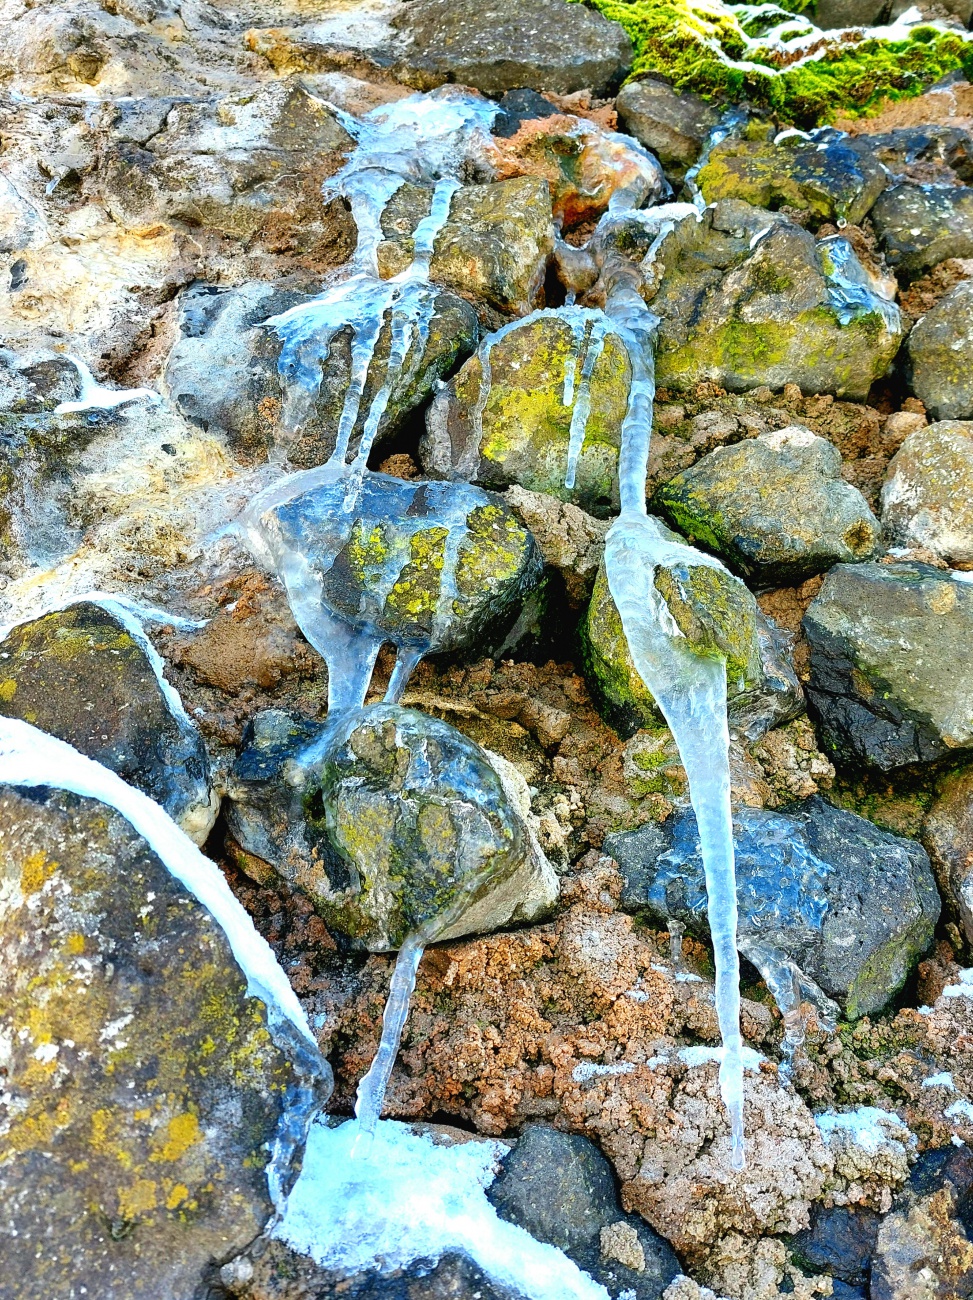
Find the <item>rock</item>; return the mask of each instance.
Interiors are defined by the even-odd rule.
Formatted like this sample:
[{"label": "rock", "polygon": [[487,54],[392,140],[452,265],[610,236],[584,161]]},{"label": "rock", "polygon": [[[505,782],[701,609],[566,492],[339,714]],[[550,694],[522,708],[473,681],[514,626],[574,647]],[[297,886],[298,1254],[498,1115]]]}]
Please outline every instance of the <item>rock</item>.
[{"label": "rock", "polygon": [[967,258],[973,256],[973,191],[964,186],[954,187],[903,183],[893,187],[880,196],[872,210],[872,222],[888,262],[907,278],[913,278],[949,258]]},{"label": "rock", "polygon": [[790,1245],[795,1262],[807,1273],[826,1274],[854,1288],[868,1284],[881,1219],[878,1213],[865,1207],[815,1206],[810,1227],[792,1238]]},{"label": "rock", "polygon": [[516,135],[522,125],[526,122],[559,115],[564,111],[546,97],[529,88],[521,88],[506,91],[500,101],[498,110],[491,127],[491,134],[497,139],[508,139]]},{"label": "rock", "polygon": [[[918,843],[893,836],[870,823],[815,796],[781,813],[741,807],[734,814],[740,949],[772,980],[791,961],[803,975],[802,990],[828,1016],[828,999],[836,999],[850,1020],[879,1012],[899,988],[931,941],[941,907],[926,853]],[[705,882],[694,813],[688,809],[662,825],[608,837],[605,848],[619,864],[626,882],[622,897],[623,906],[665,921],[672,917],[699,932],[707,931]]]},{"label": "rock", "polygon": [[[744,584],[724,570],[702,566],[657,569],[655,583],[676,623],[699,653],[724,655],[727,660],[727,681],[732,725],[744,724],[743,729],[754,736],[800,711],[792,672],[780,661],[779,648],[757,609],[756,602]],[[635,668],[602,563],[599,569],[582,630],[587,678],[610,722],[626,736],[640,727],[658,728],[662,720],[653,698]],[[756,698],[763,702],[759,711],[754,709]]]},{"label": "rock", "polygon": [[849,149],[864,154],[884,165],[896,180],[914,179],[920,182],[931,181],[953,185],[957,181],[967,182],[973,178],[973,142],[969,130],[953,125],[930,124],[899,128],[883,133],[848,137],[845,142]]},{"label": "rock", "polygon": [[803,628],[810,646],[810,678],[807,695],[819,722],[819,733],[826,751],[842,765],[865,762],[886,772],[912,763],[927,763],[973,745],[973,668],[965,648],[973,631],[973,585],[923,563],[876,564],[836,565],[804,617]]},{"label": "rock", "polygon": [[973,770],[967,767],[947,776],[940,785],[937,798],[923,821],[922,838],[931,860],[942,895],[950,910],[958,913],[962,929],[969,942],[973,942]]},{"label": "rock", "polygon": [[557,571],[563,581],[568,602],[574,607],[584,604],[590,596],[604,550],[604,538],[609,526],[607,522],[588,515],[578,507],[542,493],[531,492],[515,484],[505,493],[505,501],[516,516],[534,537],[546,566]]},{"label": "rock", "polygon": [[[565,487],[572,417],[581,375],[591,344],[590,327],[585,323],[580,349],[568,320],[552,314],[521,322],[494,340],[488,340],[436,397],[427,415],[427,431],[420,445],[421,462],[426,472],[436,477],[468,479],[496,489],[512,484],[572,502],[592,514],[604,516],[618,506],[617,465],[621,426],[627,409],[630,372],[627,350],[617,336],[609,332],[589,377],[590,408],[572,490]],[[573,398],[565,405],[565,382],[572,372],[576,377]]]},{"label": "rock", "polygon": [[492,0],[487,4],[461,0],[416,0],[394,24],[406,39],[407,50],[403,60],[409,82],[427,88],[452,80],[495,96],[519,87],[565,94],[589,88],[597,95],[612,94],[631,64],[631,44],[621,27],[595,12],[554,0],[538,0],[527,10],[516,0]]},{"label": "rock", "polygon": [[880,547],[881,529],[860,492],[841,478],[842,457],[835,445],[796,425],[714,450],[689,469],[664,483],[652,499],[656,507],[682,534],[714,551],[740,576],[776,586],[797,583],[840,562],[869,559]]},{"label": "rock", "polygon": [[882,492],[882,521],[889,541],[901,546],[923,549],[952,563],[973,564],[973,422],[946,421],[919,429],[909,434],[891,462]]},{"label": "rock", "polygon": [[529,1125],[502,1164],[501,1172],[486,1193],[502,1218],[526,1229],[534,1238],[560,1248],[614,1297],[625,1294],[633,1300],[658,1300],[680,1269],[672,1248],[637,1216],[623,1214],[610,1164],[588,1138],[569,1135],[541,1125]]},{"label": "rock", "polygon": [[4,883],[0,895],[0,1041],[4,1042],[5,1115],[0,1147],[4,1266],[21,1300],[45,1300],[54,1295],[111,1295],[114,1300],[179,1300],[202,1293],[214,1267],[247,1244],[272,1216],[266,1169],[290,1091],[315,1083],[309,1066],[274,1039],[264,1003],[251,995],[222,931],[121,815],[101,802],[47,787],[20,789],[6,784],[0,792],[0,841]]},{"label": "rock", "polygon": [[[478,311],[492,310],[503,318],[522,314],[541,304],[547,262],[555,245],[550,190],[544,179],[533,176],[519,176],[494,183],[464,187],[453,194],[450,216],[436,237],[430,268],[431,281],[469,298]],[[431,207],[432,191],[405,184],[394,195],[384,211],[381,225],[386,238],[378,247],[378,266],[384,279],[398,274],[413,261],[412,232]],[[491,318],[491,328],[502,322]]]},{"label": "rock", "polygon": [[164,129],[141,144],[121,138],[110,146],[99,174],[99,192],[113,220],[126,230],[145,236],[158,226],[203,227],[234,240],[262,241],[311,259],[312,266],[333,266],[345,260],[351,246],[353,226],[341,202],[322,203],[321,183],[338,169],[354,143],[330,108],[295,79],[267,83],[256,91],[196,102],[176,102],[166,118]]},{"label": "rock", "polygon": [[956,1216],[956,1195],[950,1186],[889,1214],[879,1230],[870,1289],[871,1300],[955,1300],[973,1293],[973,1244]]},{"label": "rock", "polygon": [[973,415],[973,281],[963,281],[947,293],[915,326],[908,339],[906,353],[909,378],[913,390],[933,417],[941,420],[970,419]]},{"label": "rock", "polygon": [[782,140],[730,137],[715,145],[699,172],[696,180],[707,203],[736,198],[763,209],[777,210],[785,205],[796,211],[806,212],[813,224],[841,220],[857,226],[889,182],[885,169],[867,154],[854,151],[839,139],[809,140],[800,135],[786,135]]},{"label": "rock", "polygon": [[888,6],[888,0],[817,0],[813,13],[814,24],[824,30],[848,28],[858,26],[868,28],[878,24]]},{"label": "rock", "polygon": [[648,78],[628,82],[616,97],[616,107],[622,128],[655,154],[667,172],[679,179],[697,159],[709,134],[719,119],[718,110],[690,92],[677,93],[667,82]]},{"label": "rock", "polygon": [[0,715],[24,720],[74,746],[156,800],[198,844],[204,842],[215,820],[219,800],[210,791],[210,769],[204,742],[182,707],[179,697],[163,676],[162,664],[134,616],[87,600],[15,627],[0,645]]},{"label": "rock", "polygon": [[408,481],[377,473],[363,479],[353,510],[346,507],[346,480],[318,483],[294,499],[270,506],[257,522],[270,559],[287,579],[289,556],[302,556],[301,578],[288,588],[297,619],[319,619],[322,606],[329,617],[373,636],[428,653],[484,646],[484,637],[510,621],[524,596],[539,580],[543,565],[532,537],[518,522],[501,498],[464,484]]},{"label": "rock", "polygon": [[[197,427],[224,431],[233,448],[246,459],[263,459],[283,432],[286,383],[277,370],[282,340],[262,322],[312,298],[262,282],[253,282],[229,289],[195,283],[179,297],[179,335],[167,359],[164,380],[169,398]],[[414,346],[394,383],[378,432],[378,444],[397,433],[411,414],[473,349],[479,330],[473,308],[452,293],[437,293],[430,329],[420,354]],[[293,466],[305,469],[323,463],[331,454],[351,372],[351,333],[344,330],[334,341],[321,367],[321,383],[296,441],[288,450]],[[372,400],[384,381],[391,336],[388,320],[380,334],[350,445],[356,448]],[[220,373],[220,385],[213,385],[213,373]]]},{"label": "rock", "polygon": [[656,366],[659,384],[683,390],[707,380],[734,391],[795,383],[803,392],[864,399],[871,384],[887,372],[905,332],[897,307],[879,294],[846,239],[835,237],[816,243],[810,233],[786,219],[735,200],[724,200],[698,222],[683,220],[662,244],[657,258],[660,286],[650,305],[662,319]]},{"label": "rock", "polygon": [[[329,924],[372,952],[397,948],[408,933],[418,930],[440,940],[495,929],[513,920],[531,920],[551,906],[557,896],[557,880],[528,828],[509,769],[449,725],[410,710],[383,703],[351,714],[324,733],[295,725],[281,714],[258,715],[230,779],[229,825],[240,844],[308,894]],[[313,759],[300,757],[312,738],[316,740]]]}]

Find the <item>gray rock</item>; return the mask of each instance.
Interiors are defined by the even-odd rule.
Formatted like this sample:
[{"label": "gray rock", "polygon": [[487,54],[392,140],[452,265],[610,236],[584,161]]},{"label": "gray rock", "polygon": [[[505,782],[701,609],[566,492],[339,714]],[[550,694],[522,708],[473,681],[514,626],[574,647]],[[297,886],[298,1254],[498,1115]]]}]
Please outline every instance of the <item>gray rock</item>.
[{"label": "gray rock", "polygon": [[876,233],[889,263],[908,278],[915,277],[948,258],[964,258],[973,256],[973,191],[968,188],[904,183],[885,191],[876,202],[871,214]]},{"label": "gray rock", "polygon": [[956,126],[931,124],[931,125],[896,128],[891,131],[874,134],[866,133],[845,138],[845,146],[857,153],[866,155],[884,165],[896,181],[909,177],[911,168],[921,168],[927,175],[930,165],[938,168],[945,182],[950,179],[947,169],[953,172],[957,180],[967,182],[973,179],[973,138],[968,130]]},{"label": "gray rock", "polygon": [[864,1286],[868,1283],[881,1217],[875,1210],[860,1206],[838,1206],[827,1208],[817,1204],[813,1209],[810,1227],[790,1238],[789,1245],[795,1262],[808,1274],[826,1274],[850,1286]]},{"label": "gray rock", "polygon": [[[179,299],[179,336],[167,359],[163,382],[170,398],[183,414],[199,427],[223,430],[234,449],[246,459],[263,459],[283,430],[286,383],[277,370],[282,341],[273,330],[261,326],[268,319],[312,298],[259,281],[224,290],[205,284],[192,285]],[[437,295],[429,333],[420,355],[414,346],[394,383],[378,432],[378,444],[394,435],[411,414],[473,349],[479,333],[474,310],[458,296],[445,292]],[[351,334],[344,330],[334,341],[321,368],[321,383],[288,458],[295,467],[308,468],[325,462],[332,451],[351,370]],[[384,381],[390,342],[390,324],[386,321],[378,342],[350,444],[355,450],[372,400]],[[221,383],[212,383],[217,372]]]},{"label": "gray rock", "polygon": [[923,821],[922,840],[929,854],[942,896],[952,914],[957,916],[968,942],[973,943],[973,831],[973,769],[967,767],[948,775],[940,785],[937,798]]},{"label": "gray rock", "polygon": [[162,665],[134,617],[124,617],[98,604],[84,601],[15,627],[0,645],[0,715],[26,721],[74,746],[156,800],[200,844],[213,825],[219,801],[211,795],[209,762],[202,737],[188,718],[173,688],[161,677]]},{"label": "gray rock", "polygon": [[635,1300],[657,1300],[681,1269],[672,1248],[639,1217],[622,1212],[610,1164],[589,1139],[565,1134],[542,1125],[529,1125],[519,1139],[487,1193],[499,1216],[526,1229],[532,1236],[565,1252],[614,1298],[625,1293]]},{"label": "gray rock", "polygon": [[809,7],[815,25],[824,30],[840,29],[857,26],[868,27],[878,25],[888,7],[889,0],[819,0]]},{"label": "gray rock", "polygon": [[741,576],[761,582],[790,586],[838,562],[868,559],[879,549],[882,529],[859,491],[841,478],[842,455],[833,444],[800,426],[792,426],[715,450],[661,486],[653,497],[656,508],[684,535],[719,554]]},{"label": "gray rock", "polygon": [[705,380],[737,392],[763,385],[775,388],[794,382],[806,393],[826,393],[863,400],[873,382],[887,372],[905,332],[897,307],[880,296],[846,240],[835,237],[816,243],[812,234],[786,219],[737,200],[724,200],[697,221],[682,221],[660,247],[656,269],[659,286],[650,306],[662,319],[656,365],[659,384],[674,388],[691,388]]},{"label": "gray rock", "polygon": [[257,716],[229,782],[228,825],[242,847],[306,892],[330,925],[372,952],[393,949],[412,931],[443,939],[495,929],[513,920],[530,920],[550,907],[557,897],[557,882],[527,823],[529,800],[504,763],[446,724],[410,710],[383,703],[345,716],[322,732],[274,711]]},{"label": "gray rock", "polygon": [[940,420],[963,420],[973,418],[973,281],[966,281],[954,286],[916,325],[908,338],[906,350],[908,376],[913,390],[933,417]]},{"label": "gray rock", "polygon": [[[893,836],[860,817],[836,808],[816,795],[783,813],[740,807],[734,815],[740,950],[754,961],[775,993],[787,985],[789,962],[799,971],[802,991],[827,1017],[830,999],[835,999],[850,1019],[880,1011],[905,981],[912,966],[931,941],[941,906],[926,852],[919,843]],[[662,824],[608,837],[605,848],[618,862],[625,878],[622,906],[663,919],[673,918],[698,931],[707,930],[705,882],[694,813],[688,809]]]},{"label": "gray rock", "polygon": [[247,994],[247,983],[221,930],[121,815],[101,802],[45,787],[22,789],[8,785],[0,789],[0,1010],[5,1102],[0,1192],[4,1208],[0,1234],[6,1276],[0,1290],[21,1300],[85,1294],[121,1300],[183,1300],[202,1295],[215,1265],[250,1242],[271,1217],[266,1168],[293,1089],[327,1086],[327,1066],[278,1036],[262,1001]]},{"label": "gray rock", "polygon": [[621,127],[657,156],[669,175],[678,178],[696,161],[710,132],[720,118],[718,110],[697,96],[686,92],[678,93],[667,83],[649,78],[626,83],[615,100]]},{"label": "gray rock", "polygon": [[416,0],[394,23],[409,44],[403,62],[408,81],[425,89],[453,80],[495,96],[519,86],[566,95],[589,87],[598,96],[612,93],[631,65],[631,44],[621,26],[593,11],[558,0],[538,0],[527,8],[517,0],[488,0],[487,4],[468,0]]},{"label": "gray rock", "polygon": [[889,541],[902,546],[923,548],[953,563],[973,564],[973,422],[946,421],[919,429],[908,435],[889,465],[887,478],[882,490],[882,520]]},{"label": "gray rock", "polygon": [[913,763],[926,763],[973,746],[973,664],[968,649],[973,631],[973,584],[956,575],[919,563],[836,565],[806,613],[803,625],[810,647],[809,700],[819,721],[819,735],[826,751],[841,764],[867,763],[886,772]]}]

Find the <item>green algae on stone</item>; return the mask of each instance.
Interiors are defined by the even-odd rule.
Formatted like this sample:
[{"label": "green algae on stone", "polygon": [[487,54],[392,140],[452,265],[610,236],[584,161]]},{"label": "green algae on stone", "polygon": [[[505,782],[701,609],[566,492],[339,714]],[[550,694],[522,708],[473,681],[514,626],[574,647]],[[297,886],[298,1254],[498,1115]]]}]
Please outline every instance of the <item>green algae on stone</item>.
[{"label": "green algae on stone", "polygon": [[[617,465],[621,427],[627,408],[631,371],[624,343],[609,332],[590,378],[590,409],[573,489],[565,488],[569,440],[574,401],[564,404],[566,371],[574,369],[574,399],[592,335],[587,327],[579,350],[571,326],[562,317],[542,315],[519,324],[472,356],[435,400],[427,416],[427,430],[419,451],[426,471],[447,478],[468,478],[487,487],[502,488],[514,484],[576,504],[593,514],[606,515],[618,505]],[[484,393],[484,358],[489,345],[489,382]]]},{"label": "green algae on stone", "polygon": [[245,1246],[271,1216],[266,1170],[290,1089],[315,1082],[274,1040],[264,1004],[247,994],[247,982],[222,931],[119,813],[98,801],[57,790],[6,786],[0,789],[0,1025],[7,1107],[0,1131],[0,1190],[5,1216],[0,1231],[5,1275],[15,1277],[18,1300],[44,1300],[81,1291],[129,1300],[195,1295],[213,1261]]}]

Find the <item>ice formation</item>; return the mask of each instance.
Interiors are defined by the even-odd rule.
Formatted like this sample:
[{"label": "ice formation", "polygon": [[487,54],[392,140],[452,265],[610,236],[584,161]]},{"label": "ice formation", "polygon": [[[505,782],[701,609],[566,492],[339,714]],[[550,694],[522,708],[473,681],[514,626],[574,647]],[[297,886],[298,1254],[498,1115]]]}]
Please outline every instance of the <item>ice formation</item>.
[{"label": "ice formation", "polygon": [[87,365],[78,358],[68,354],[66,358],[76,367],[81,383],[81,389],[78,399],[60,402],[54,409],[55,414],[75,413],[100,409],[112,409],[130,402],[142,400],[157,402],[161,401],[160,394],[148,388],[124,389],[112,389],[98,383]]}]

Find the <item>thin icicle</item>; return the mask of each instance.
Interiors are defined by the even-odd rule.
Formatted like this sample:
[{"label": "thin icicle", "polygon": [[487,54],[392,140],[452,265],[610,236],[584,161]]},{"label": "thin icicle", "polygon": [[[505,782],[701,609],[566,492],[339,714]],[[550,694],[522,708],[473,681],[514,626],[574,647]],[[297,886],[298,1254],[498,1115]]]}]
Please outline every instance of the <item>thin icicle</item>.
[{"label": "thin icicle", "polygon": [[410,935],[403,942],[398,953],[383,1014],[383,1025],[379,1046],[368,1071],[359,1083],[354,1114],[359,1122],[362,1136],[368,1140],[366,1150],[379,1120],[389,1079],[399,1047],[416,981],[418,967],[424,950],[423,944],[418,935]]},{"label": "thin icicle", "polygon": [[573,395],[573,406],[569,437],[566,473],[564,483],[567,490],[574,490],[578,461],[584,444],[590,412],[591,395],[590,384],[594,369],[602,354],[607,334],[611,332],[607,320],[603,323],[592,324],[577,393]]}]

